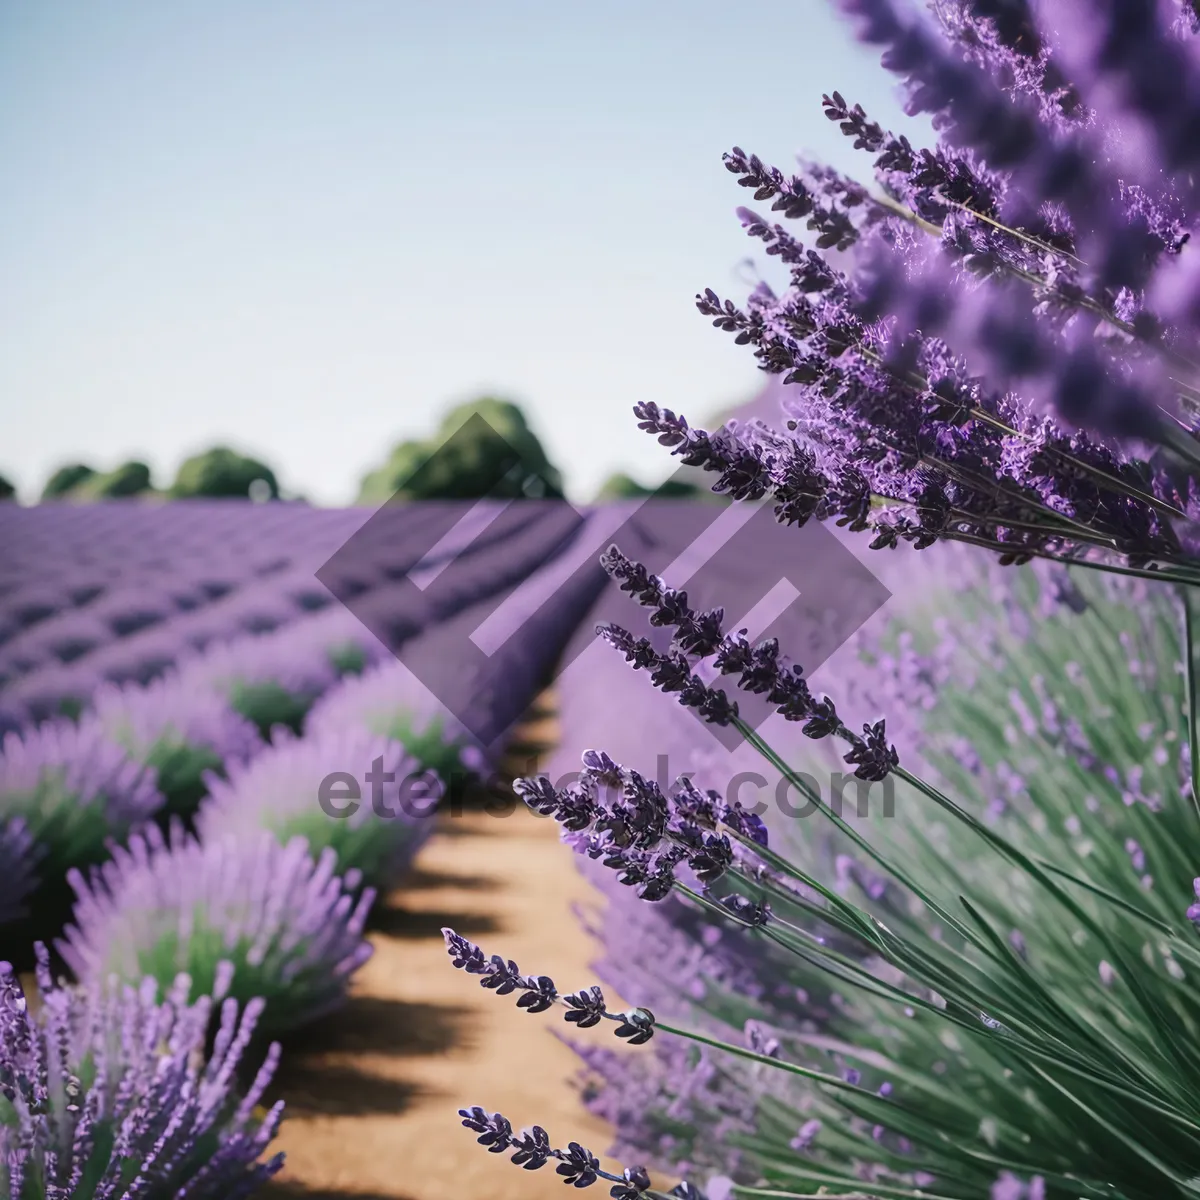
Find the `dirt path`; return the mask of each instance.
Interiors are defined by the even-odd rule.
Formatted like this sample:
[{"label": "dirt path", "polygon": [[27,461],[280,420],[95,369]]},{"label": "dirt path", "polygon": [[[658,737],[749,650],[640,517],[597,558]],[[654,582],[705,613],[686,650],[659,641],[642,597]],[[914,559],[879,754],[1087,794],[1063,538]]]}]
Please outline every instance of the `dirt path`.
[{"label": "dirt path", "polygon": [[[551,1033],[568,1028],[556,1012],[531,1016],[516,1009],[513,997],[498,997],[449,964],[440,930],[449,925],[492,951],[515,959],[525,971],[550,974],[565,991],[593,982],[587,964],[594,950],[578,930],[570,904],[593,897],[559,842],[554,822],[532,816],[522,807],[504,819],[477,812],[445,817],[418,859],[418,870],[408,885],[389,897],[373,940],[376,954],[358,976],[352,1000],[343,1011],[312,1030],[303,1045],[286,1050],[278,1088],[290,1111],[277,1142],[288,1162],[269,1195],[353,1200],[528,1200],[565,1194],[552,1166],[528,1173],[478,1147],[455,1113],[460,1106],[478,1104],[507,1115],[516,1127],[537,1123],[546,1126],[557,1145],[575,1139],[601,1153],[611,1141],[604,1124],[587,1114],[570,1083],[579,1062]],[[538,738],[544,743],[553,732],[543,719]]]}]

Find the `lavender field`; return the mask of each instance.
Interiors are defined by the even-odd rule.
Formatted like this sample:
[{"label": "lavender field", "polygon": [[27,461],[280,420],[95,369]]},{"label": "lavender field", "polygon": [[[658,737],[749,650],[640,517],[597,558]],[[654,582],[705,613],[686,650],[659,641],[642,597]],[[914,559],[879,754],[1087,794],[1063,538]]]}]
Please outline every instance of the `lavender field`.
[{"label": "lavender field", "polygon": [[[200,830],[205,845],[230,847],[212,860],[222,887],[240,872],[262,887],[266,859],[237,860],[259,829],[286,843],[303,836],[312,854],[337,848],[338,874],[357,870],[371,889],[395,885],[428,830],[445,787],[488,778],[509,730],[547,680],[556,655],[603,584],[599,568],[583,569],[572,542],[588,540],[587,522],[565,506],[501,506],[452,535],[472,506],[443,504],[370,512],[228,502],[157,505],[122,504],[1,510],[6,558],[0,607],[4,736],[0,791],[13,867],[4,881],[3,956],[28,962],[33,938],[56,938],[73,893],[113,910],[85,933],[72,965],[91,955],[101,976],[117,962],[130,979],[153,961],[163,984],[191,963],[186,946],[162,947],[197,901],[155,891],[208,870],[175,871],[176,857],[197,850],[191,834]],[[397,821],[328,818],[317,804],[318,784],[333,771],[362,775],[380,754],[401,779],[419,780],[410,808],[431,818],[399,813]],[[484,677],[459,646],[483,617],[491,596],[520,584],[518,626],[536,612],[532,626],[487,659]],[[447,679],[471,672],[466,726],[397,655],[413,664],[433,662]],[[160,929],[116,933],[124,888],[150,888],[163,910]],[[151,820],[170,834],[165,841],[132,841],[135,852],[89,883],[89,872],[110,857],[111,847]],[[276,931],[228,935],[246,951],[256,935],[296,939],[289,911]],[[419,591],[408,579],[418,564],[432,579]]]},{"label": "lavender field", "polygon": [[[35,497],[27,453],[0,490],[0,1192],[16,1200],[444,1200],[523,1200],[577,1190],[627,1200],[1198,1200],[1200,1183],[1200,294],[1200,2],[1189,0],[844,0],[782,9],[479,10],[451,29],[442,9],[339,8],[336,28],[293,5],[277,30],[251,5],[230,26],[216,1],[194,27],[125,16],[123,69],[82,93],[111,31],[93,26],[74,54],[34,15],[19,30],[54,89],[0,42],[0,92],[14,73],[35,126],[58,96],[79,121],[130,73],[167,63],[115,140],[101,117],[69,161],[143,167],[102,255],[53,285],[67,185],[10,129],[28,256],[0,243],[26,282],[10,367],[31,397],[16,428],[46,471]],[[699,132],[771,143],[807,102],[806,152],[786,168],[733,144],[714,163],[753,255],[693,295],[701,327],[761,382],[751,401],[707,403],[726,362],[681,336],[656,281],[697,264],[710,197],[687,164]],[[328,489],[353,438],[371,443],[353,507],[318,507],[255,454],[188,445],[237,416]],[[204,143],[158,127],[160,93],[242,146],[212,174],[227,206],[205,206],[177,151]],[[537,390],[537,419],[490,391],[431,417],[417,381],[433,365],[461,380],[517,376]],[[99,467],[105,392],[128,387],[150,455]],[[96,303],[163,258],[156,223],[199,204],[168,268]],[[406,403],[421,416],[388,451],[375,443]],[[87,391],[74,416],[51,430],[44,406]],[[91,430],[86,462],[66,452],[70,419]],[[78,281],[90,315],[59,326]],[[246,117],[274,102],[283,121],[271,131]]]},{"label": "lavender field", "polygon": [[[88,985],[96,998],[152,978],[165,999],[185,973],[193,1000],[243,1013],[242,1028],[268,1064],[246,1103],[279,1093],[268,1078],[279,1053],[262,1039],[279,1035],[298,1055],[342,1010],[380,935],[371,929],[409,920],[387,900],[412,874],[414,857],[433,831],[437,812],[473,810],[496,781],[516,724],[548,681],[556,658],[603,586],[596,530],[563,504],[428,504],[376,511],[215,502],[0,508],[0,536],[8,550],[1,583],[4,737],[0,759],[0,956],[23,970],[35,967],[34,944],[46,947],[43,970]],[[361,779],[374,764],[392,774],[380,816],[365,782],[358,812],[337,820],[321,807],[320,782],[336,771]],[[244,1123],[244,1142],[228,1146],[211,1186],[230,1187],[272,1137],[276,1114]],[[510,635],[486,657],[465,640],[509,591]],[[194,1040],[208,1019],[194,1007],[177,1009]],[[113,999],[112,1021],[131,1019],[130,1001]],[[88,1159],[81,1126],[72,1153],[77,1166]],[[90,1038],[64,1010],[65,1036]],[[422,673],[455,707],[450,709],[406,663]],[[392,972],[417,969],[407,953]],[[352,1093],[333,1075],[333,1097]],[[283,1095],[298,1086],[284,1070]]]}]

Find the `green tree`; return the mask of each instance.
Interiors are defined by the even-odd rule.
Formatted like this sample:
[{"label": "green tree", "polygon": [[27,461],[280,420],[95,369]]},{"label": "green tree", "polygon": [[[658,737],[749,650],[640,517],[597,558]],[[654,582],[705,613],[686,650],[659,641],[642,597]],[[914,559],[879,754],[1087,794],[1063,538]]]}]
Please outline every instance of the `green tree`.
[{"label": "green tree", "polygon": [[143,462],[131,460],[104,474],[91,474],[70,491],[69,498],[87,501],[134,496],[152,490],[150,468]]},{"label": "green tree", "polygon": [[43,501],[58,499],[73,491],[79,485],[95,476],[96,472],[91,467],[81,463],[63,465],[53,473],[44,486],[41,497]]},{"label": "green tree", "polygon": [[9,501],[15,499],[16,491],[15,486],[6,478],[0,475],[0,501]]},{"label": "green tree", "polygon": [[[458,405],[447,414],[433,438],[400,442],[384,464],[363,478],[358,503],[378,505],[398,494],[405,499],[474,499],[489,495],[511,498],[563,496],[561,473],[551,464],[537,436],[530,429],[518,405],[491,396]],[[515,455],[517,462],[496,487],[492,486],[498,464]]]},{"label": "green tree", "polygon": [[656,487],[647,487],[624,472],[617,472],[610,476],[602,485],[596,497],[596,502],[601,503],[652,496],[662,499],[695,499],[708,498],[709,494],[705,490],[693,483],[674,479],[668,479]]},{"label": "green tree", "polygon": [[251,492],[251,485],[261,480],[269,490],[270,499],[278,498],[279,490],[275,474],[268,466],[253,458],[242,455],[225,446],[219,446],[187,459],[180,467],[169,494],[175,498],[198,497],[247,497]]}]

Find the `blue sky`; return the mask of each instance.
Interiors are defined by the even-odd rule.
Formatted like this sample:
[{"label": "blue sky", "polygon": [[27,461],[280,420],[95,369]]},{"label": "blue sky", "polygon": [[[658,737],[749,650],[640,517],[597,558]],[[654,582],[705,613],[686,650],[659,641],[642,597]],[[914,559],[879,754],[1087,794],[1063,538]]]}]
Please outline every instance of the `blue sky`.
[{"label": "blue sky", "polygon": [[667,473],[662,451],[629,419],[629,405],[643,397],[701,416],[752,395],[762,381],[750,356],[695,313],[692,296],[703,286],[743,296],[751,245],[732,212],[746,197],[719,159],[735,143],[787,168],[802,151],[863,174],[868,165],[821,115],[820,94],[837,87],[885,123],[907,129],[890,80],[823,0],[738,6],[706,0],[417,4],[401,0],[208,0],[0,3],[0,162],[5,163],[0,249],[0,395],[4,416],[0,469],[29,500],[55,465],[78,458],[105,468],[128,456],[145,458],[165,484],[184,456],[221,440],[267,459],[287,486],[323,503],[349,503],[360,478],[399,437],[426,434],[448,404],[488,390],[520,401],[580,500],[615,468],[652,478]]}]

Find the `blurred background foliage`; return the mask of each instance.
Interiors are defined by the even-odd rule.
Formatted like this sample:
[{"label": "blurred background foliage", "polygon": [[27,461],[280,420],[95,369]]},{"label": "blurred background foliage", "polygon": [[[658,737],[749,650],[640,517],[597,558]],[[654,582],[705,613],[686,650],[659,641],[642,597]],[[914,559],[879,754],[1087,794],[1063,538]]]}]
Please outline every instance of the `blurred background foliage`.
[{"label": "blurred background foliage", "polygon": [[[550,461],[539,439],[531,430],[521,409],[514,402],[494,397],[485,397],[455,406],[447,413],[432,438],[410,439],[398,442],[382,466],[364,477],[358,498],[358,504],[379,505],[395,496],[405,499],[472,499],[491,494],[504,498],[564,496],[561,472]],[[493,487],[498,462],[505,461],[514,450],[519,457],[519,469],[510,471],[497,487]],[[462,429],[475,414],[484,419]]]},{"label": "blurred background foliage", "polygon": [[[517,402],[485,395],[456,405],[447,410],[432,435],[398,440],[382,463],[363,477],[356,504],[376,507],[390,500],[477,499],[489,494],[501,498],[564,498],[565,482]],[[164,500],[198,498],[302,499],[297,493],[283,489],[273,468],[259,459],[220,444],[183,461],[170,485],[157,486],[146,463],[132,459],[106,472],[81,462],[67,463],[55,470],[42,488],[40,500],[79,503],[130,497]],[[655,496],[666,499],[719,501],[692,468],[679,468],[664,481],[646,483],[621,470],[608,477],[590,503],[603,503]],[[519,462],[493,487],[497,466],[515,452]],[[17,499],[14,487],[0,475],[0,499]]]},{"label": "blurred background foliage", "polygon": [[276,477],[271,468],[256,459],[242,455],[224,446],[219,446],[187,459],[180,467],[170,490],[171,497],[248,497],[270,499],[279,498],[279,489]]}]

